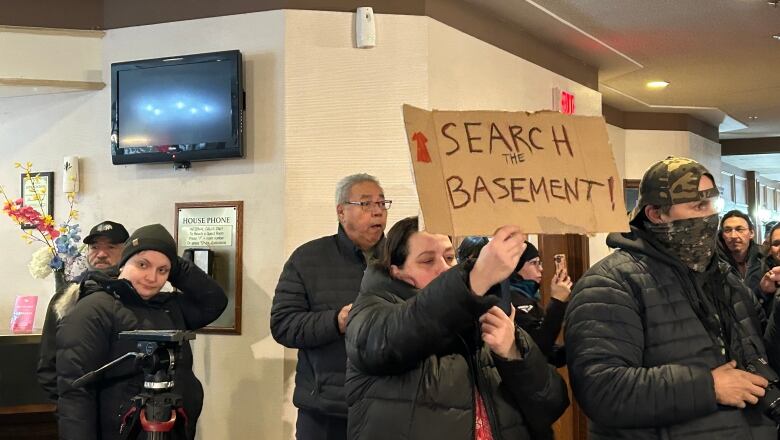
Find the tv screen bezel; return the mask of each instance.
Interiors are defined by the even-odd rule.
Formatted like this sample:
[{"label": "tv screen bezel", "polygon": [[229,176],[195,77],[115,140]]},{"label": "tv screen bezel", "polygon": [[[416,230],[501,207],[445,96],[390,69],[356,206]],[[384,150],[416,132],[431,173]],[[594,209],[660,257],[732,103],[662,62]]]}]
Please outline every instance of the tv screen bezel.
[{"label": "tv screen bezel", "polygon": [[[176,56],[161,58],[111,63],[111,149],[112,163],[116,165],[146,163],[181,163],[229,158],[239,158],[244,157],[244,132],[243,128],[245,104],[243,85],[243,65],[241,52],[237,50],[225,51]],[[225,147],[218,149],[169,152],[135,153],[126,153],[119,145],[118,141],[121,130],[120,120],[121,116],[118,112],[118,92],[121,86],[118,80],[118,73],[125,71],[179,65],[213,62],[219,60],[225,60],[231,63],[231,133],[230,138],[218,141],[225,143]]]}]

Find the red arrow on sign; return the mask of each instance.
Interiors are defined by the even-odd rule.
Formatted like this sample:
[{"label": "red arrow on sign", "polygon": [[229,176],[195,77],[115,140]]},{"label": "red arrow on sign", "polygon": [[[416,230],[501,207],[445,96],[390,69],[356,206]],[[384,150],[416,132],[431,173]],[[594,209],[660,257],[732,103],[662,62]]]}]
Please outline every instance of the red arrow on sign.
[{"label": "red arrow on sign", "polygon": [[427,139],[422,132],[415,132],[412,137],[412,140],[416,141],[417,145],[417,162],[423,162],[430,163],[431,159],[426,145]]}]

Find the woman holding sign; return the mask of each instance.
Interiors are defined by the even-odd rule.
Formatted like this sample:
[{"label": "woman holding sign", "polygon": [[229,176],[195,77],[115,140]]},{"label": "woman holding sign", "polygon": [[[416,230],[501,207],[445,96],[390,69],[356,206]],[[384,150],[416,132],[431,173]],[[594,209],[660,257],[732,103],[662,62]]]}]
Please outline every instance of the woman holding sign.
[{"label": "woman holding sign", "polygon": [[453,440],[514,439],[552,439],[551,425],[569,405],[565,384],[528,335],[514,324],[514,310],[509,317],[498,306],[497,284],[511,274],[525,248],[524,235],[515,227],[507,226],[500,229],[475,260],[456,266],[454,247],[447,236],[418,231],[417,217],[410,217],[398,222],[387,234],[382,260],[366,271],[359,295],[350,313],[346,335],[348,361],[346,386],[349,409],[348,433],[350,439],[422,439],[445,438]]}]

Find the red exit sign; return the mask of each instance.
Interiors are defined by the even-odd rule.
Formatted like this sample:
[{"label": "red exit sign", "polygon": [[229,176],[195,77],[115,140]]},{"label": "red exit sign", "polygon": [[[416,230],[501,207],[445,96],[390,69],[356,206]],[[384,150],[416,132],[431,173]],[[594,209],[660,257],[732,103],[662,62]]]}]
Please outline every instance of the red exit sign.
[{"label": "red exit sign", "polygon": [[560,98],[560,111],[565,114],[574,114],[575,110],[575,96],[562,90]]},{"label": "red exit sign", "polygon": [[553,90],[553,110],[558,111],[564,114],[575,114],[575,98],[574,94],[564,91],[563,91],[556,87]]}]

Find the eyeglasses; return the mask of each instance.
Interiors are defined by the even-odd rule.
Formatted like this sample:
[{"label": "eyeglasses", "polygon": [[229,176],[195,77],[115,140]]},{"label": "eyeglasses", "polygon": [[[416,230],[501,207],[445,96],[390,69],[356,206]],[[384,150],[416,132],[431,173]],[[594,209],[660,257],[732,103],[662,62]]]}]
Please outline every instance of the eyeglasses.
[{"label": "eyeglasses", "polygon": [[527,264],[541,268],[543,267],[542,261],[540,260],[529,260],[531,261],[527,261]]},{"label": "eyeglasses", "polygon": [[392,200],[383,200],[374,202],[372,201],[362,201],[358,202],[354,201],[348,201],[343,203],[345,204],[352,205],[361,207],[363,211],[369,212],[376,208],[383,210],[389,210],[392,204]]},{"label": "eyeglasses", "polygon": [[723,228],[723,234],[727,235],[733,233],[731,232],[735,232],[741,235],[749,231],[749,228],[741,227],[742,226],[734,228],[728,227]]}]

